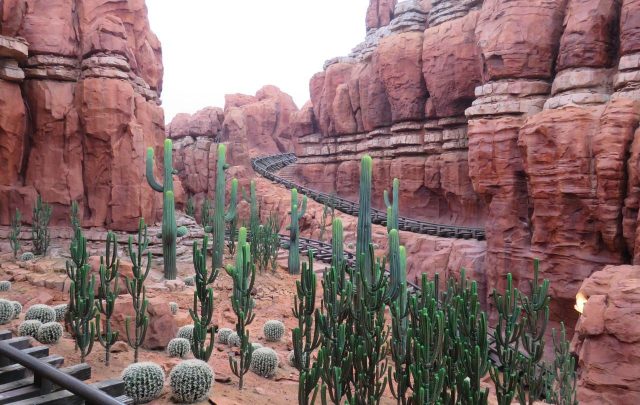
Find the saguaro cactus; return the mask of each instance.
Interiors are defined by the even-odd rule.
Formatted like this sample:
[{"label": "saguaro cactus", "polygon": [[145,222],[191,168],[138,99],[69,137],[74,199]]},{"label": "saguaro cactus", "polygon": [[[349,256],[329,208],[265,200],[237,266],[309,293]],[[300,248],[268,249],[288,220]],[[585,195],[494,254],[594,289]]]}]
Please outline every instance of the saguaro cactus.
[{"label": "saguaro cactus", "polygon": [[[144,341],[149,320],[146,313],[148,302],[146,298],[146,290],[144,283],[151,269],[151,252],[147,250],[149,241],[147,235],[147,227],[142,219],[140,219],[137,241],[137,253],[133,246],[133,237],[129,236],[128,245],[129,255],[133,265],[133,277],[126,279],[127,290],[132,297],[132,302],[135,314],[134,335],[129,332],[130,317],[125,317],[125,327],[128,343],[134,350],[134,363],[138,363],[138,358],[139,348]],[[147,255],[146,269],[143,269],[143,256]]]},{"label": "saguaro cactus", "polygon": [[20,240],[21,228],[21,215],[20,210],[16,209],[15,215],[12,219],[11,224],[11,230],[9,236],[10,245],[14,255],[14,259],[16,259],[21,246]]},{"label": "saguaro cactus", "polygon": [[250,183],[250,195],[248,199],[245,193],[245,200],[250,203],[250,212],[249,233],[251,253],[252,257],[257,257],[257,251],[258,245],[256,242],[255,238],[257,238],[258,233],[258,229],[260,225],[259,207],[258,205],[256,193],[256,184],[253,179]]},{"label": "saguaro cactus", "polygon": [[[194,357],[200,360],[208,361],[211,355],[214,345],[214,328],[211,324],[212,320],[214,307],[213,302],[213,288],[209,287],[217,278],[219,270],[215,268],[209,273],[206,267],[206,259],[208,243],[208,239],[205,234],[202,244],[202,248],[199,250],[197,241],[194,241],[193,250],[193,260],[195,272],[195,283],[196,287],[193,298],[193,309],[188,310],[194,322],[193,338],[191,344]],[[206,338],[207,332],[210,336],[208,346],[206,343]]]},{"label": "saguaro cactus", "polygon": [[33,209],[32,238],[34,254],[45,256],[49,247],[50,239],[49,223],[52,215],[52,208],[50,204],[43,202],[41,196],[37,196],[36,204]]},{"label": "saguaro cactus", "polygon": [[393,181],[392,196],[392,200],[389,199],[389,195],[387,190],[384,190],[384,198],[385,204],[387,208],[387,231],[389,232],[393,229],[399,229],[398,227],[399,209],[398,205],[399,199],[399,180],[395,177]]},{"label": "saguaro cactus", "polygon": [[362,259],[362,267],[358,270],[365,279],[367,283],[371,284],[373,277],[373,265],[369,251],[372,236],[371,207],[372,171],[372,160],[370,156],[364,155],[361,160],[359,208],[357,228],[356,257],[358,260]]},{"label": "saguaro cactus", "polygon": [[162,231],[163,249],[164,275],[167,280],[175,280],[177,276],[176,263],[176,241],[177,227],[175,217],[175,205],[173,189],[173,178],[174,170],[172,164],[172,140],[166,139],[164,143],[164,173],[163,184],[161,185],[156,181],[153,172],[154,156],[154,152],[152,147],[147,149],[146,166],[146,175],[148,183],[153,190],[163,193],[163,212]]},{"label": "saguaro cactus", "polygon": [[289,274],[300,274],[299,242],[299,221],[306,211],[307,203],[307,197],[303,195],[301,207],[299,204],[298,193],[295,188],[291,190],[291,205],[290,216],[291,222],[289,227],[290,233],[290,243],[288,261]]},{"label": "saguaro cactus", "polygon": [[225,172],[229,166],[226,163],[226,147],[223,143],[218,145],[215,191],[215,201],[213,223],[210,229],[213,237],[212,258],[212,265],[214,269],[221,268],[223,264],[225,229],[225,221],[235,216],[235,207],[231,208],[230,212],[225,213],[225,191],[226,186],[225,179]]},{"label": "saguaro cactus", "polygon": [[[118,281],[119,260],[117,256],[117,240],[114,232],[108,232],[106,244],[106,252],[105,256],[100,258],[100,266],[99,271],[100,281],[99,296],[96,302],[96,307],[99,312],[96,315],[96,329],[98,340],[105,349],[105,365],[108,367],[110,363],[110,347],[117,341],[118,335],[118,331],[112,331],[111,324],[111,320],[114,310],[115,302],[119,294]],[[100,313],[104,314],[105,318],[105,332],[104,337],[100,332],[101,322]]]},{"label": "saguaro cactus", "polygon": [[237,206],[237,200],[238,180],[233,177],[231,185],[231,191],[229,208],[226,214],[225,219],[229,226],[229,238],[227,242],[227,246],[230,254],[233,255],[235,254],[235,244],[237,236],[238,229],[237,228],[238,223]]}]

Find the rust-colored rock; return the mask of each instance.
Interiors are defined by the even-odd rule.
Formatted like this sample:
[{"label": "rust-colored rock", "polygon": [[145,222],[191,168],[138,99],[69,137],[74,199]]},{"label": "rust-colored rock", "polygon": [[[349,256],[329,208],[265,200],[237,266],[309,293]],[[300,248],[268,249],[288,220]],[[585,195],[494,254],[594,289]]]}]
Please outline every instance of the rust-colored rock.
[{"label": "rust-colored rock", "polygon": [[620,54],[625,55],[640,51],[640,16],[637,11],[640,6],[640,0],[623,0],[620,18]]},{"label": "rust-colored rock", "polygon": [[366,19],[366,30],[378,28],[388,25],[393,17],[394,10],[397,0],[371,0],[367,10]]},{"label": "rust-colored rock", "polygon": [[182,113],[175,116],[167,128],[167,137],[176,139],[187,136],[204,137],[209,137],[213,139],[220,135],[222,128],[222,124],[224,120],[224,114],[222,108],[212,107],[207,107],[197,112],[193,115]]},{"label": "rust-colored rock", "polygon": [[[160,298],[150,298],[147,309],[149,320],[147,331],[142,347],[151,350],[161,350],[165,348],[170,340],[175,338],[178,329],[176,323],[174,316],[172,315],[167,300]],[[130,316],[130,333],[135,333],[133,326],[135,315],[132,304],[132,298],[128,295],[120,295],[116,302],[113,315],[111,319],[113,328],[119,332],[118,340],[126,341],[126,318]]]}]

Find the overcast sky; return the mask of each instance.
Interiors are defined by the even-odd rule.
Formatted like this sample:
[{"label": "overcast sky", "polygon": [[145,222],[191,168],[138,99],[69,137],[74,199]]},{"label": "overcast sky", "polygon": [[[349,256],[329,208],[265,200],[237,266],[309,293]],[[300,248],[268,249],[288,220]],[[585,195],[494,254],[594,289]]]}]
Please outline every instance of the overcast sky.
[{"label": "overcast sky", "polygon": [[147,0],[151,27],[162,43],[165,73],[162,98],[167,123],[179,112],[193,113],[207,106],[224,106],[224,95],[230,93],[253,94],[264,85],[273,84],[291,95],[300,108],[309,98],[308,83],[312,75],[321,70],[325,59],[348,54],[352,48],[365,38],[365,17],[368,0],[184,0],[177,1],[161,0]]}]

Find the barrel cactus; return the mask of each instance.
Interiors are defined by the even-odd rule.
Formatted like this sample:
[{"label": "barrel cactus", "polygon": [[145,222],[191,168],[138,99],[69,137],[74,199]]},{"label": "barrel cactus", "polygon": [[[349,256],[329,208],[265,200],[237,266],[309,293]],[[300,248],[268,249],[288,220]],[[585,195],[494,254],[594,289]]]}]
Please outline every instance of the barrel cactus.
[{"label": "barrel cactus", "polygon": [[16,301],[11,301],[12,306],[13,304],[14,312],[14,316],[13,314],[14,319],[18,318],[19,316],[22,312],[22,306],[20,302]]},{"label": "barrel cactus", "polygon": [[10,290],[11,288],[11,282],[6,280],[2,280],[4,281],[0,281],[0,292],[5,292]]},{"label": "barrel cactus", "polygon": [[34,260],[35,257],[33,253],[31,252],[26,252],[22,254],[20,260],[23,261],[29,261]]},{"label": "barrel cactus", "polygon": [[255,342],[252,342],[251,344],[254,350],[254,351],[258,349],[263,348],[263,345],[259,343]]},{"label": "barrel cactus", "polygon": [[231,329],[229,328],[222,328],[218,330],[218,342],[222,343],[223,344],[228,344],[228,340],[230,336],[230,335],[235,332]]},{"label": "barrel cactus", "polygon": [[170,310],[172,314],[172,315],[176,315],[178,311],[179,307],[177,303],[173,302],[170,302],[169,305]]},{"label": "barrel cactus", "polygon": [[192,403],[200,401],[208,396],[214,379],[214,372],[206,362],[199,360],[187,360],[180,363],[173,368],[170,373],[170,382],[173,398],[179,402],[186,403]]},{"label": "barrel cactus", "polygon": [[254,351],[252,355],[250,369],[255,373],[263,377],[270,377],[274,375],[279,363],[277,353],[273,349],[264,347]]},{"label": "barrel cactus", "polygon": [[284,335],[285,329],[284,325],[281,321],[275,320],[270,320],[265,323],[263,329],[264,335],[267,341],[274,342],[280,341]]},{"label": "barrel cactus", "polygon": [[[287,356],[288,364],[293,367],[297,367],[295,360],[295,354],[294,350],[291,350]],[[303,359],[306,358],[306,353],[303,353]]]},{"label": "barrel cactus", "polygon": [[37,337],[37,333],[39,329],[42,324],[39,320],[28,320],[21,323],[18,328],[18,334],[21,336],[30,336],[35,338]]},{"label": "barrel cactus", "polygon": [[54,309],[49,306],[42,304],[37,304],[30,307],[27,311],[25,315],[25,320],[31,320],[35,319],[40,321],[43,323],[54,322],[56,319],[56,314]]},{"label": "barrel cactus", "polygon": [[56,319],[57,322],[62,322],[65,318],[65,316],[68,310],[68,304],[61,304],[53,307],[54,311],[55,311]]},{"label": "barrel cactus", "polygon": [[13,304],[9,300],[0,299],[0,325],[8,323],[14,319],[15,310]]},{"label": "barrel cactus", "polygon": [[228,336],[227,340],[227,344],[232,347],[240,347],[241,343],[241,340],[237,332],[233,332]]},{"label": "barrel cactus", "polygon": [[191,276],[184,278],[183,281],[186,286],[194,286],[195,284],[195,280],[193,276]]},{"label": "barrel cactus", "polygon": [[43,324],[39,327],[36,335],[36,339],[41,343],[46,344],[50,344],[57,343],[62,336],[63,332],[63,328],[61,324],[57,322],[50,322]]},{"label": "barrel cactus", "polygon": [[181,226],[177,228],[176,232],[176,236],[179,237],[183,237],[187,235],[189,231],[188,231],[187,227],[183,226]]},{"label": "barrel cactus", "polygon": [[191,342],[193,338],[193,334],[194,326],[192,325],[186,325],[179,328],[176,338],[183,338],[188,340]]},{"label": "barrel cactus", "polygon": [[191,351],[191,344],[189,340],[184,338],[174,338],[169,342],[167,346],[167,350],[168,354],[172,357],[176,357],[183,358],[188,355]]},{"label": "barrel cactus", "polygon": [[142,362],[129,365],[123,372],[121,377],[124,382],[126,395],[132,398],[135,404],[147,403],[157,398],[160,394],[163,388],[165,377],[163,370],[159,365],[152,362]]}]

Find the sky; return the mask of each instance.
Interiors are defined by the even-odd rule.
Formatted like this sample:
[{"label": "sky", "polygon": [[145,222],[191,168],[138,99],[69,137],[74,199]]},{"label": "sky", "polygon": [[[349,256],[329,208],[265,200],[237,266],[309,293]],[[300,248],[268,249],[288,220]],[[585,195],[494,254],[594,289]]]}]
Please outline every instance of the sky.
[{"label": "sky", "polygon": [[224,95],[231,93],[255,94],[263,85],[272,84],[291,95],[299,108],[309,99],[308,79],[321,70],[325,60],[338,56],[344,56],[365,37],[365,15],[369,0],[182,0],[178,1],[160,0],[146,0],[151,27],[162,43],[165,74],[162,98],[166,122],[170,121],[179,112],[193,113],[207,106],[224,107]]}]

